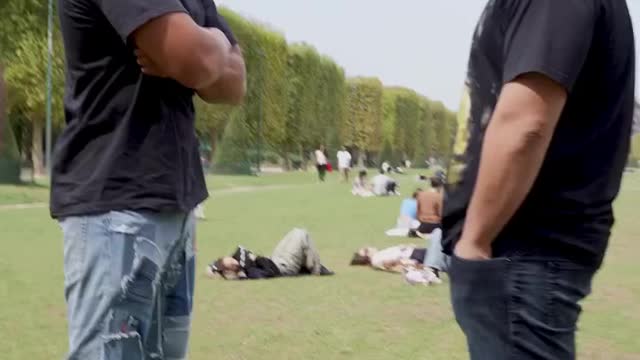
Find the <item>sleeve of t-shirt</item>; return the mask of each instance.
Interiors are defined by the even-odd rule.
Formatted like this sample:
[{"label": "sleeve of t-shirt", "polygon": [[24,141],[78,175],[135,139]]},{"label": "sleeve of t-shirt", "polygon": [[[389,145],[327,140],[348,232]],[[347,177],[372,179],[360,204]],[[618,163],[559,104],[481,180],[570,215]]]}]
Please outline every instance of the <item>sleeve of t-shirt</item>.
[{"label": "sleeve of t-shirt", "polygon": [[231,29],[226,20],[223,16],[219,14],[216,6],[213,1],[207,1],[208,5],[204,12],[206,12],[205,27],[214,28],[218,29],[224,33],[231,44],[235,46],[237,44],[237,40],[234,35]]},{"label": "sleeve of t-shirt", "polygon": [[593,0],[522,0],[512,1],[506,0],[508,4],[503,10],[507,19],[504,47],[504,70],[503,77],[504,83],[512,81],[521,75],[528,73],[539,73],[548,77],[560,84],[570,93],[581,71],[590,48],[596,20],[596,8]]},{"label": "sleeve of t-shirt", "polygon": [[116,31],[125,42],[134,31],[151,20],[170,13],[181,12],[186,13],[186,10],[179,0],[94,0],[104,15]]}]

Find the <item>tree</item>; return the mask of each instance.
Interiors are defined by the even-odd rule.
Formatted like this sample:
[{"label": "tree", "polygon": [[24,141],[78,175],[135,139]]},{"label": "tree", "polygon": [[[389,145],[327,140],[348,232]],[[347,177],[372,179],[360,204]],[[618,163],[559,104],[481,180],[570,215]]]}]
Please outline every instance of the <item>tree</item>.
[{"label": "tree", "polygon": [[214,172],[219,173],[246,174],[252,174],[252,164],[255,164],[255,159],[251,159],[250,154],[250,149],[252,149],[252,142],[247,125],[240,116],[232,118],[228,123],[225,133],[215,157]]},{"label": "tree", "polygon": [[341,128],[341,132],[342,138],[346,144],[353,146],[359,150],[360,157],[359,161],[361,166],[364,159],[364,151],[379,152],[382,146],[380,139],[382,137],[383,117],[383,86],[379,79],[375,78],[360,78],[353,78],[348,80],[347,109],[347,113],[346,118]]},{"label": "tree", "polygon": [[[5,77],[8,96],[8,108],[10,121],[21,121],[13,124],[15,128],[26,130],[31,136],[30,144],[25,148],[26,142],[18,141],[23,145],[19,150],[31,153],[35,173],[44,174],[43,147],[44,140],[43,132],[45,116],[46,89],[47,43],[47,2],[34,0],[5,0],[0,6],[0,10],[3,16],[0,20],[0,27],[4,29],[12,29],[12,31],[4,31],[0,33],[1,62],[6,64]],[[63,115],[62,96],[64,84],[64,66],[62,41],[57,21],[54,28],[53,99],[53,117],[57,125],[61,124]]]},{"label": "tree", "polygon": [[636,100],[634,108],[634,122],[632,134],[632,141],[630,159],[630,164],[634,166],[640,166],[640,104]]},{"label": "tree", "polygon": [[396,98],[396,118],[397,122],[395,134],[395,147],[400,158],[395,161],[403,161],[409,159],[413,159],[416,150],[419,137],[418,132],[419,128],[418,124],[421,117],[421,109],[418,95],[412,89],[400,88]]},{"label": "tree", "polygon": [[[22,34],[21,40],[18,44],[13,58],[6,70],[6,78],[9,95],[9,105],[10,113],[24,115],[11,117],[15,119],[28,119],[32,135],[31,152],[34,171],[37,175],[44,175],[44,162],[43,157],[44,133],[46,106],[46,86],[47,46],[47,39],[34,32]],[[58,125],[62,123],[63,113],[64,63],[62,55],[62,46],[60,37],[56,37],[52,70],[53,79],[52,88],[52,114]]]},{"label": "tree", "polygon": [[[18,183],[20,180],[20,168],[19,155],[17,150],[13,133],[7,117],[6,108],[6,92],[4,88],[4,81],[0,80],[0,183]],[[0,79],[4,77],[2,65],[0,62]]]}]

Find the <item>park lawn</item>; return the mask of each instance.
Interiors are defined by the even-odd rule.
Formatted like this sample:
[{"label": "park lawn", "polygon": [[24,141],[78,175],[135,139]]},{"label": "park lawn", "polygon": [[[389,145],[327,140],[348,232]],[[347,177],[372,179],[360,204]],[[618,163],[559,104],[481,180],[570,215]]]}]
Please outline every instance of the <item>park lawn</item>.
[{"label": "park lawn", "polygon": [[[383,231],[393,224],[401,198],[362,199],[349,196],[349,187],[332,176],[328,183],[319,185],[311,173],[297,173],[256,178],[224,177],[209,179],[214,191],[206,206],[208,219],[200,224],[198,231],[198,277],[190,358],[195,360],[366,359],[466,359],[464,339],[453,318],[448,299],[448,286],[430,287],[411,287],[404,284],[399,276],[348,266],[350,254],[361,245],[385,246],[396,242],[384,237]],[[0,310],[0,360],[61,359],[66,351],[65,310],[62,287],[62,249],[60,231],[45,209],[0,210]],[[594,293],[586,302],[578,336],[580,359],[640,359],[640,279],[636,258],[640,250],[640,228],[637,205],[640,201],[640,174],[629,174],[626,178],[623,191],[616,205],[618,219],[605,266],[594,283]],[[216,257],[230,253],[239,244],[268,255],[277,242],[287,231],[297,226],[309,229],[328,267],[338,272],[335,277],[286,279],[254,282],[225,282],[206,279],[203,274],[205,264]],[[408,195],[416,185],[412,176],[404,176],[402,191]]]},{"label": "park lawn", "polygon": [[[315,178],[315,174],[310,172],[294,172],[296,173],[268,174],[258,176],[208,175],[207,182],[209,188],[214,191],[234,190],[230,192],[236,192],[251,191],[258,187],[279,188],[277,187],[298,185],[312,182]],[[27,183],[20,185],[8,185],[0,184],[0,206],[9,206],[19,204],[26,204],[45,203],[49,201],[49,192],[48,179],[44,178],[39,180],[35,184]]]}]

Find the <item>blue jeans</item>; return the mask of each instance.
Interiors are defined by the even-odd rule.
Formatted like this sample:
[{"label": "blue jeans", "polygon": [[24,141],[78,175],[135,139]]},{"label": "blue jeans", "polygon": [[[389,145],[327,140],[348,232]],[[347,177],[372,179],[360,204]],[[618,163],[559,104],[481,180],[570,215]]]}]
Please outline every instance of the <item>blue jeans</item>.
[{"label": "blue jeans", "polygon": [[468,261],[453,256],[450,272],[452,302],[457,321],[465,334],[472,360],[526,360],[533,359],[564,360],[575,359],[575,331],[581,309],[579,302],[590,293],[592,279],[597,269],[579,265],[566,260],[521,257],[492,259],[487,261]]},{"label": "blue jeans", "polygon": [[438,270],[439,271],[448,272],[449,270],[451,260],[449,256],[443,253],[442,241],[443,231],[439,228],[434,229],[429,236],[429,243],[427,247],[428,248],[424,262],[424,266],[427,267]]},{"label": "blue jeans", "polygon": [[195,232],[195,222],[193,214],[137,212],[124,211],[92,216],[69,217],[60,221],[64,236],[64,261],[65,295],[67,302],[69,334],[69,360],[110,360],[185,359],[187,355],[194,285],[195,258],[193,248]]}]

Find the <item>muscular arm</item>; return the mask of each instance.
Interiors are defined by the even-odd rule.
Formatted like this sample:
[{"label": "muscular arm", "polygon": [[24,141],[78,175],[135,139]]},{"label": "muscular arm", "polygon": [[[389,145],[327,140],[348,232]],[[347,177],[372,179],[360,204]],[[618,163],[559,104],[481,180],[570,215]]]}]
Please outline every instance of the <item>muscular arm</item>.
[{"label": "muscular arm", "polygon": [[565,88],[544,75],[536,73],[529,73],[519,77],[504,86],[485,136],[478,177],[468,211],[462,236],[455,250],[457,255],[464,258],[480,259],[491,257],[491,244],[521,205],[531,189],[540,170],[554,131],[566,101],[567,95]]},{"label": "muscular arm", "polygon": [[219,30],[199,27],[187,13],[176,12],[166,14],[151,20],[135,30],[129,38],[138,50],[138,59],[143,58],[146,64],[141,64],[143,72],[172,78],[188,88],[199,89],[210,87],[222,78],[228,65],[231,52],[231,46],[225,35]]},{"label": "muscular arm", "polygon": [[207,87],[197,89],[197,95],[206,102],[211,103],[239,104],[243,101],[246,91],[246,71],[244,59],[240,47],[236,45],[232,48],[226,65],[223,70],[222,74],[216,82]]}]

